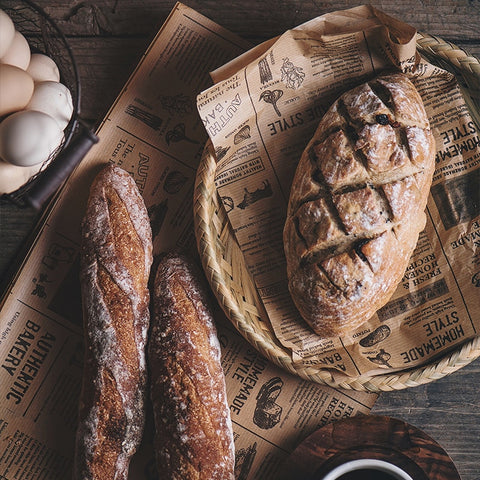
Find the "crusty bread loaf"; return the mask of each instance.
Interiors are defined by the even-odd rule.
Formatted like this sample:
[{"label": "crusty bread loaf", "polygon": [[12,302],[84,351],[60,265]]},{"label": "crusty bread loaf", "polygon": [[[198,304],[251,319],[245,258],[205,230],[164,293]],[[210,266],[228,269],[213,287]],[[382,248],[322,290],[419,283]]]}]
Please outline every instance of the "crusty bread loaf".
[{"label": "crusty bread loaf", "polygon": [[160,259],[155,277],[152,295],[152,310],[151,329],[148,347],[148,361],[150,376],[150,390],[155,422],[155,447],[159,478],[167,480],[233,480],[235,455],[230,414],[226,394],[225,380],[220,361],[220,347],[208,302],[204,283],[199,270],[191,260],[176,252],[171,252]]},{"label": "crusty bread loaf", "polygon": [[388,301],[401,279],[426,220],[425,209],[434,167],[435,144],[421,98],[410,80],[403,73],[383,74],[343,94],[325,114],[301,158],[292,184],[284,233],[284,242],[290,293],[301,315],[317,334],[326,337],[341,335],[360,326]]},{"label": "crusty bread loaf", "polygon": [[152,259],[152,242],[150,224],[145,206],[132,177],[118,166],[110,165],[101,170],[92,184],[82,227],[81,269],[80,276],[84,317],[85,341],[85,360],[79,412],[79,423],[76,438],[74,469],[74,479],[116,480],[127,479],[130,459],[141,441],[144,423],[144,404],[146,392],[146,340],[149,323],[149,297],[148,282]]}]

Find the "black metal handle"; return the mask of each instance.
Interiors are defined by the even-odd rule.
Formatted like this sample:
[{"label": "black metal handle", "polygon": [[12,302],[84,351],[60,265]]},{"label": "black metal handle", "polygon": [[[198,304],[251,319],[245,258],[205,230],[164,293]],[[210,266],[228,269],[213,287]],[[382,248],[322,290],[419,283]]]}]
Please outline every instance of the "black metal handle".
[{"label": "black metal handle", "polygon": [[50,164],[34,183],[25,196],[25,200],[26,204],[38,210],[42,208],[45,203],[71,173],[92,147],[99,140],[93,131],[82,125],[81,130],[69,143]]}]

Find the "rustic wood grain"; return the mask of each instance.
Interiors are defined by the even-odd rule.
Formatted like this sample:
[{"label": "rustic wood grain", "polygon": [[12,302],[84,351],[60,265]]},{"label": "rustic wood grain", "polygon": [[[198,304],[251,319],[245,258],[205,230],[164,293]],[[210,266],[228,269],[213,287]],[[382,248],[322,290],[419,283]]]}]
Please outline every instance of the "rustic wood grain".
[{"label": "rustic wood grain", "polygon": [[[120,90],[147,47],[175,4],[173,0],[145,0],[138,2],[131,0],[98,0],[88,1],[52,0],[36,0],[39,4],[54,18],[67,36],[77,60],[82,84],[82,117],[94,122],[102,118]],[[439,443],[453,459],[463,480],[480,480],[480,359],[452,375],[421,387],[381,395],[372,413],[396,417],[422,429]],[[250,0],[223,2],[216,0],[194,0],[183,2],[232,31],[255,44],[279,34],[318,15],[331,11],[352,7],[363,3],[351,1],[321,2],[317,0]],[[480,58],[480,0],[466,0],[385,0],[368,3],[412,25],[422,32],[438,35]],[[15,261],[39,217],[39,213],[9,205],[0,205],[0,279],[5,280],[8,269]]]},{"label": "rustic wood grain", "polygon": [[437,441],[447,452],[454,462],[462,480],[480,480],[480,389],[479,385],[480,373],[480,359],[477,360],[451,375],[424,386],[381,395],[371,413],[394,416],[420,428]]},{"label": "rustic wood grain", "polygon": [[[184,3],[246,39],[263,39],[275,36],[318,15],[331,11],[344,9],[367,3],[428,33],[433,33],[451,40],[471,41],[477,44],[479,39],[478,20],[480,13],[480,5],[479,1],[457,0],[440,0],[409,1],[387,0],[379,2],[362,2],[347,0],[332,2],[293,0],[266,1],[249,0],[222,2],[215,0],[191,0]],[[113,0],[96,0],[92,2],[79,2],[39,0],[37,3],[44,6],[45,10],[57,19],[60,26],[69,34],[86,35],[142,36],[158,28],[167,16],[175,2],[166,0],[137,2]]]}]

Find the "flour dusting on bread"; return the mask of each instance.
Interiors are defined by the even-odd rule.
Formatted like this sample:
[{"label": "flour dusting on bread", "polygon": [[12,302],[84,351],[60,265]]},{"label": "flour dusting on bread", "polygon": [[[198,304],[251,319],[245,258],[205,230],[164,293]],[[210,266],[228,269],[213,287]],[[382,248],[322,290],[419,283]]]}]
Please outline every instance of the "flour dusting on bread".
[{"label": "flour dusting on bread", "polygon": [[149,298],[148,281],[152,259],[152,245],[150,223],[145,205],[132,177],[118,166],[108,165],[101,170],[92,184],[86,210],[82,224],[82,240],[80,276],[84,317],[85,343],[85,361],[75,451],[74,478],[85,480],[102,478],[127,479],[130,460],[141,441],[145,418],[144,404],[146,392],[146,369],[145,350],[149,321]]},{"label": "flour dusting on bread", "polygon": [[157,267],[154,284],[152,325],[148,347],[151,385],[150,393],[154,410],[156,434],[155,447],[160,478],[184,480],[233,480],[235,455],[232,426],[226,392],[225,379],[221,364],[221,351],[204,284],[198,267],[184,255],[173,252],[162,256]]}]

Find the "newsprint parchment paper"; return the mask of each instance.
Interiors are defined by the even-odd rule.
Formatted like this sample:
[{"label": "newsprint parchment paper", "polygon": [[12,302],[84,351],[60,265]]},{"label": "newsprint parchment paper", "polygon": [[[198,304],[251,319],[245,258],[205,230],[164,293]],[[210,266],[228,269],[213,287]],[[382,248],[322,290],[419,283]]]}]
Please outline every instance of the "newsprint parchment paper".
[{"label": "newsprint parchment paper", "polygon": [[[153,230],[155,254],[177,246],[195,252],[192,195],[195,174],[207,136],[195,103],[196,95],[212,84],[209,72],[246,51],[250,45],[179,2],[175,7],[97,130],[100,140],[79,166],[51,205],[38,227],[38,232],[20,268],[3,295],[0,314],[0,478],[6,480],[54,480],[70,478],[83,362],[82,324],[78,270],[79,229],[91,180],[105,162],[118,163],[134,177],[148,207]],[[238,479],[273,479],[285,458],[303,438],[325,423],[348,416],[368,413],[378,396],[372,394],[345,392],[311,383],[285,373],[262,358],[233,328],[220,311],[217,316],[223,363],[236,440]],[[131,465],[131,479],[156,479],[152,447],[152,419],[149,415],[144,443]]]},{"label": "newsprint parchment paper", "polygon": [[[368,373],[372,375],[419,366],[478,334],[480,327],[480,149],[479,126],[471,116],[453,75],[422,58],[417,50],[415,29],[369,6],[361,6],[348,10],[326,14],[297,27],[241,56],[212,74],[216,84],[198,96],[197,105],[213,145],[217,161],[215,184],[264,305],[276,336],[285,347],[291,350],[293,361],[330,369],[339,380]],[[342,338],[322,338],[314,334],[299,315],[288,293],[282,234],[291,184],[298,160],[324,113],[339,94],[387,69],[400,70],[410,75],[422,97],[436,138],[436,167],[427,209],[427,225],[395,294],[383,308],[361,328]]]}]

